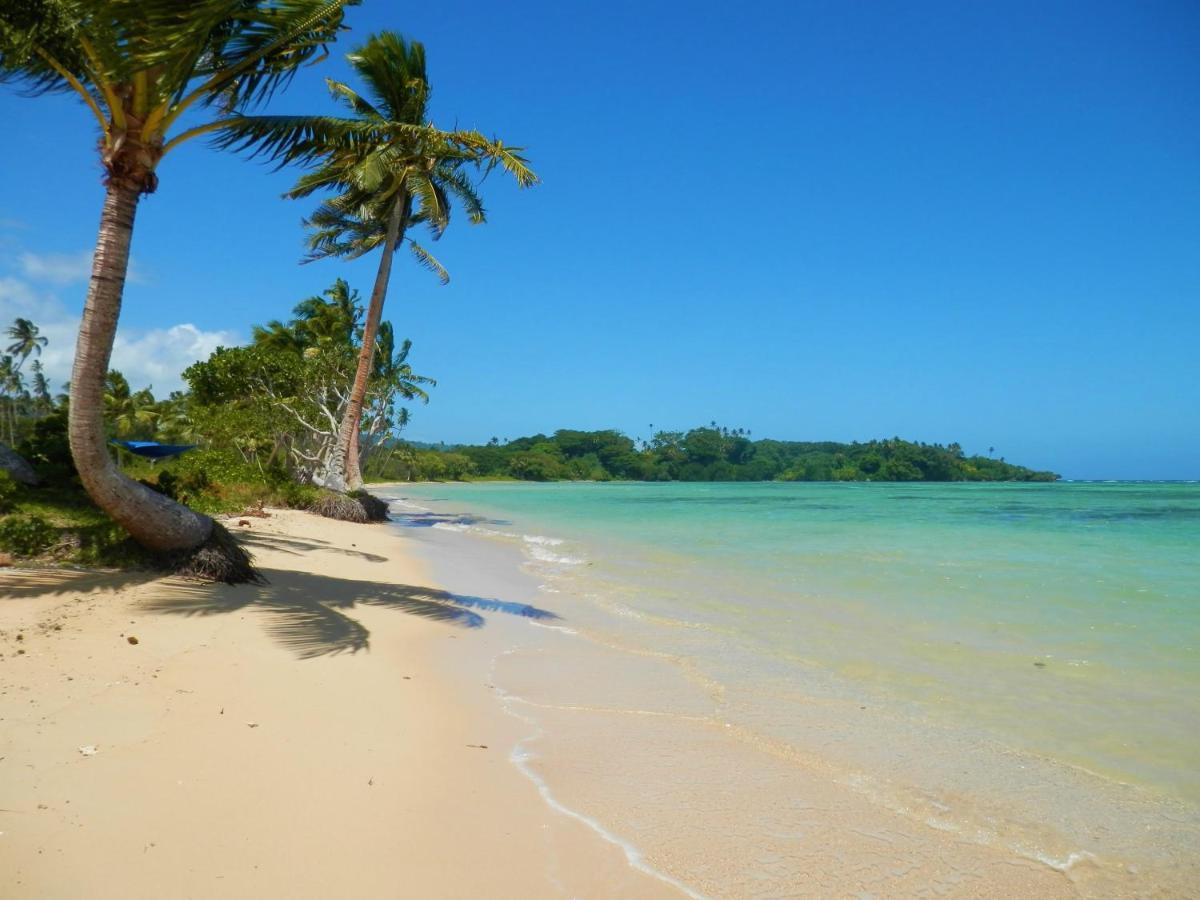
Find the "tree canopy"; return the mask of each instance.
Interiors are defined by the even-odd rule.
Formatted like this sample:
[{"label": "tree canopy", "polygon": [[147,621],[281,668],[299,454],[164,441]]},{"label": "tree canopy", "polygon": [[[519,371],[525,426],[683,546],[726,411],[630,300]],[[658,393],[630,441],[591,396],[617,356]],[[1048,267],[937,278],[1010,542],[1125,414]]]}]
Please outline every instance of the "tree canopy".
[{"label": "tree canopy", "polygon": [[551,435],[537,434],[501,443],[495,437],[486,445],[390,448],[379,460],[373,473],[379,479],[430,480],[503,477],[537,481],[566,480],[725,481],[1052,481],[1060,477],[1054,473],[1034,470],[990,457],[965,455],[960,446],[911,442],[897,437],[863,442],[751,440],[748,431],[718,427],[714,424],[683,432],[657,431],[649,441],[636,441],[615,430],[588,431],[560,430]]}]

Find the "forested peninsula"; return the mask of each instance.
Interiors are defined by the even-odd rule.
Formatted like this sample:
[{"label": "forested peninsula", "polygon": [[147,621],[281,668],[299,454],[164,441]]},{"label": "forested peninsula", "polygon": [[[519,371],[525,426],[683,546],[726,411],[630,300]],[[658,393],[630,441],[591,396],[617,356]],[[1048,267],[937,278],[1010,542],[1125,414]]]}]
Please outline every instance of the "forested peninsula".
[{"label": "forested peninsula", "polygon": [[407,481],[497,479],[552,481],[564,480],[715,481],[1049,482],[1060,479],[1057,473],[1033,470],[992,456],[967,456],[956,442],[948,445],[913,442],[895,438],[859,442],[751,440],[749,430],[723,428],[714,423],[685,432],[657,431],[650,440],[635,440],[615,430],[588,431],[560,430],[549,436],[538,434],[503,442],[494,437],[485,445],[423,445],[393,442],[379,449],[366,468],[369,481]]}]

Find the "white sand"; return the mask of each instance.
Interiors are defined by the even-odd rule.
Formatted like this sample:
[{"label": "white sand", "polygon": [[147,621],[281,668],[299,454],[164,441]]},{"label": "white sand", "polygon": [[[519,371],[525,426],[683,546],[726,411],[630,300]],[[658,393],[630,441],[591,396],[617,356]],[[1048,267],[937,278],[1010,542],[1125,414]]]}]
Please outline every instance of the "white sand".
[{"label": "white sand", "polygon": [[324,897],[430,897],[679,896],[677,890],[629,866],[623,851],[578,821],[551,809],[507,757],[521,730],[490,696],[483,628],[469,626],[505,614],[459,607],[427,587],[426,573],[405,554],[405,540],[387,527],[349,525],[290,511],[253,521],[246,537],[271,584],[263,588],[210,586],[130,575],[0,569],[0,896],[7,898]]}]

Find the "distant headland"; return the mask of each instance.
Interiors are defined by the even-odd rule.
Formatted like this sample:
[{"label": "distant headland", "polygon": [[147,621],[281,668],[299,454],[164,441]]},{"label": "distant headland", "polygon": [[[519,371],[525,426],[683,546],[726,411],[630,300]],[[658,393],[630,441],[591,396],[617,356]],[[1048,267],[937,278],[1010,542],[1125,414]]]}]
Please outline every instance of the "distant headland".
[{"label": "distant headland", "polygon": [[481,445],[441,445],[395,442],[376,450],[367,466],[371,480],[458,480],[507,478],[532,481],[584,480],[693,481],[1047,482],[1059,480],[1059,474],[1031,469],[991,456],[966,456],[959,444],[930,444],[894,438],[860,442],[752,440],[750,431],[720,427],[715,424],[686,431],[657,431],[650,440],[635,440],[616,430],[584,431],[562,429],[551,435],[539,434],[503,441],[496,437]]}]

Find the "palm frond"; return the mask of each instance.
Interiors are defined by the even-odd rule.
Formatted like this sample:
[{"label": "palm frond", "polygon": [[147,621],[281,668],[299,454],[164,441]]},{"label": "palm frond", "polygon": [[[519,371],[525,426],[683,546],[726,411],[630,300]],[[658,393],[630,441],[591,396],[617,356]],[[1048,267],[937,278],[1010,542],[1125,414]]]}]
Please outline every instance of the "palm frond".
[{"label": "palm frond", "polygon": [[474,184],[464,171],[457,167],[446,166],[438,169],[437,180],[448,193],[452,194],[462,203],[469,221],[473,224],[481,224],[486,222],[486,210]]},{"label": "palm frond", "polygon": [[347,55],[347,59],[368,88],[390,121],[421,122],[429,101],[430,91],[426,73],[426,60],[424,47],[420,42],[407,40],[402,36],[389,30],[372,35],[360,46]]},{"label": "palm frond", "polygon": [[378,122],[386,122],[385,118],[371,103],[345,84],[331,79],[326,79],[326,83],[332,96],[346,104],[352,112],[363,118]]},{"label": "palm frond", "polygon": [[441,263],[430,253],[414,240],[408,237],[407,241],[414,257],[420,265],[437,275],[442,285],[448,284],[451,276]]},{"label": "palm frond", "polygon": [[228,16],[236,22],[219,41],[214,39],[197,73],[209,77],[207,102],[213,102],[216,88],[223,88],[222,100],[230,108],[238,108],[266,101],[280,88],[288,84],[300,66],[321,54],[343,28],[343,11],[346,6],[358,4],[359,0],[275,0],[269,3],[226,3],[243,10],[241,14]]},{"label": "palm frond", "polygon": [[444,230],[449,218],[449,208],[444,204],[445,196],[426,172],[414,169],[408,171],[405,181],[405,187],[409,194],[415,199],[417,208],[422,217],[436,233]]},{"label": "palm frond", "polygon": [[260,116],[235,116],[224,120],[211,142],[218,148],[241,152],[252,158],[265,156],[280,167],[291,164],[306,164],[338,154],[368,153],[386,137],[376,125],[359,120],[328,116],[264,115]]},{"label": "palm frond", "polygon": [[523,155],[524,147],[509,147],[497,138],[488,139],[479,132],[472,130],[454,131],[451,138],[460,146],[470,151],[484,163],[486,173],[499,167],[514,177],[520,187],[528,187],[538,184],[540,180],[530,167],[527,160]]}]

